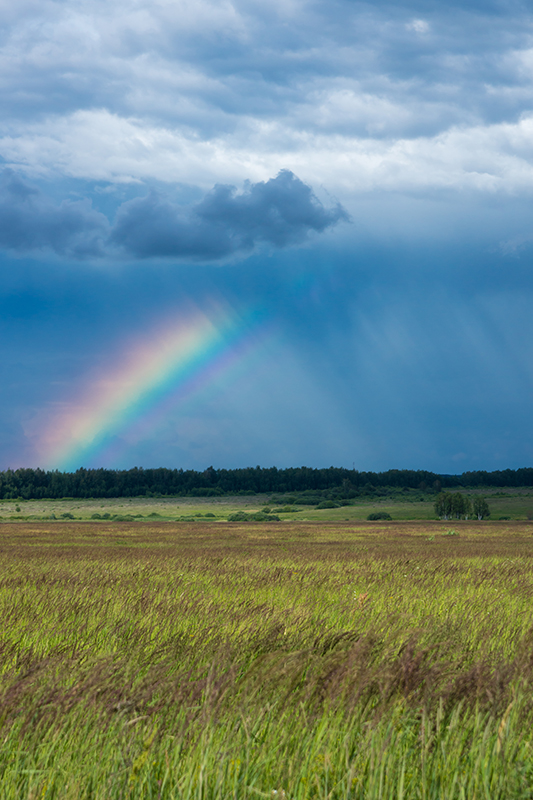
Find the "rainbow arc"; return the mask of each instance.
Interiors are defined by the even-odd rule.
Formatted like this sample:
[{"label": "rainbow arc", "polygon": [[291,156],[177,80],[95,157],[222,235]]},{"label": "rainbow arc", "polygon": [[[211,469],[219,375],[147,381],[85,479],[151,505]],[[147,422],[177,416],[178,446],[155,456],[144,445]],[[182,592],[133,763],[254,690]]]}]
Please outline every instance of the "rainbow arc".
[{"label": "rainbow arc", "polygon": [[41,437],[46,452],[44,461],[49,468],[71,471],[83,466],[96,467],[110,461],[110,453],[117,441],[128,437],[128,431],[145,432],[162,420],[169,411],[189,399],[199,390],[241,361],[258,340],[262,326],[256,315],[253,324],[236,314],[220,308],[207,312],[198,310],[158,328],[125,348],[120,357],[104,374],[93,376],[70,401],[62,404],[61,411],[54,416]]}]

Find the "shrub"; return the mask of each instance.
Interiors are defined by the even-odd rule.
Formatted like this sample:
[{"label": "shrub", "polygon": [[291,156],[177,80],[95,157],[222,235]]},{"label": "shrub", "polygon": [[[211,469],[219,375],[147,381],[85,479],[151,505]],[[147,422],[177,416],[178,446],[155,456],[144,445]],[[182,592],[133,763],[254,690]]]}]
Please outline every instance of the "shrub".
[{"label": "shrub", "polygon": [[274,514],[261,512],[257,512],[250,514],[240,511],[232,514],[228,515],[227,520],[231,522],[251,522],[249,521],[261,522],[280,521],[278,516]]},{"label": "shrub", "polygon": [[228,515],[227,520],[231,522],[237,522],[246,521],[249,519],[249,515],[244,512],[240,511],[232,514]]},{"label": "shrub", "polygon": [[367,520],[373,521],[378,520],[390,520],[392,519],[391,515],[387,512],[381,511],[383,512],[376,512],[372,513],[367,516]]},{"label": "shrub", "polygon": [[324,500],[317,505],[317,509],[325,509],[338,508],[339,506],[338,504],[330,500]]}]

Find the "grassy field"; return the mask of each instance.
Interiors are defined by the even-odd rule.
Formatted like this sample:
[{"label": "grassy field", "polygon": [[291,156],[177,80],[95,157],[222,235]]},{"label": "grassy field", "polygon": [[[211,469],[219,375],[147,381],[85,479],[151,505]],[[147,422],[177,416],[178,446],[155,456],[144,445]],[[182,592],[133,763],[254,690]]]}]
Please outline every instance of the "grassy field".
[{"label": "grassy field", "polygon": [[[299,495],[257,495],[225,496],[217,498],[171,497],[148,498],[144,497],[131,498],[35,500],[0,500],[0,522],[56,519],[61,520],[65,515],[82,520],[88,520],[97,515],[111,518],[115,516],[132,517],[136,519],[153,519],[190,521],[194,518],[215,521],[226,521],[228,516],[237,512],[254,513],[267,506],[283,520],[314,521],[354,521],[365,520],[370,512],[387,511],[394,520],[435,520],[434,495],[415,490],[407,490],[387,496],[364,497],[354,500],[353,504],[330,509],[319,509],[313,506],[299,504]],[[526,487],[519,489],[496,488],[489,490],[460,490],[472,498],[479,494],[487,497],[493,521],[502,517],[523,520],[533,516],[533,488]]]},{"label": "grassy field", "polygon": [[459,798],[533,798],[533,625],[533,525],[526,522],[443,522],[218,524],[198,522],[6,522],[1,529],[0,798],[118,798],[376,798]]}]

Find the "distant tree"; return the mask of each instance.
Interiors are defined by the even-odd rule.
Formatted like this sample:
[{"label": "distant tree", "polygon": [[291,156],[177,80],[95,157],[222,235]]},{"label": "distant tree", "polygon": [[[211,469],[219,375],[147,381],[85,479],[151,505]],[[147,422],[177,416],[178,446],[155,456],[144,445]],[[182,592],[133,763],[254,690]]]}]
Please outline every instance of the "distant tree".
[{"label": "distant tree", "polygon": [[481,497],[476,497],[473,502],[473,511],[479,521],[490,516],[490,510],[487,502],[485,498]]},{"label": "distant tree", "polygon": [[465,498],[461,493],[457,492],[452,495],[451,506],[452,504],[452,512],[456,519],[459,519],[463,517],[465,506]]},{"label": "distant tree", "polygon": [[345,498],[352,497],[355,495],[354,488],[352,485],[350,480],[346,478],[342,480],[342,493]]},{"label": "distant tree", "polygon": [[438,516],[447,520],[451,517],[453,510],[453,495],[448,492],[440,492],[437,496],[434,505],[435,511]]},{"label": "distant tree", "polygon": [[435,511],[438,516],[447,520],[453,517],[457,519],[467,518],[471,511],[471,504],[470,499],[459,492],[452,493],[450,492],[440,492],[437,496],[434,505]]},{"label": "distant tree", "polygon": [[471,500],[457,491],[452,497],[452,509],[456,519],[464,518],[467,519],[472,510]]}]

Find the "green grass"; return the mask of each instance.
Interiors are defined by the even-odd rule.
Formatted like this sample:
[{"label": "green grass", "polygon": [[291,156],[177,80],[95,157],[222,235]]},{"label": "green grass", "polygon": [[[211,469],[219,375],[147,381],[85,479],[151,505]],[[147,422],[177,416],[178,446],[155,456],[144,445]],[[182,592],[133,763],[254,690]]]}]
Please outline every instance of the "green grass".
[{"label": "green grass", "polygon": [[[60,520],[64,514],[72,514],[75,519],[89,520],[94,514],[133,517],[137,519],[187,520],[193,518],[200,521],[208,513],[212,522],[227,520],[228,516],[240,511],[253,514],[267,505],[284,521],[351,521],[366,520],[368,514],[378,511],[386,511],[396,520],[426,520],[435,519],[434,503],[435,495],[424,493],[418,490],[409,490],[405,492],[397,491],[390,495],[371,497],[365,496],[349,501],[354,504],[331,509],[318,509],[314,506],[286,503],[283,497],[267,495],[243,496],[228,496],[217,498],[168,497],[154,498],[128,498],[61,500],[0,501],[0,522],[6,522],[48,519],[52,516]],[[460,490],[472,498],[477,494],[486,495],[491,511],[491,519],[497,521],[501,516],[513,519],[527,519],[528,515],[533,516],[533,488],[526,487],[519,489]],[[274,511],[288,505],[294,510],[289,513]]]},{"label": "green grass", "polygon": [[193,523],[143,522],[25,522],[2,526],[0,581],[1,656],[0,665],[0,798],[261,798],[492,798],[533,798],[533,638],[531,618],[533,587],[533,527],[527,523],[340,523],[214,524],[203,521]]}]

